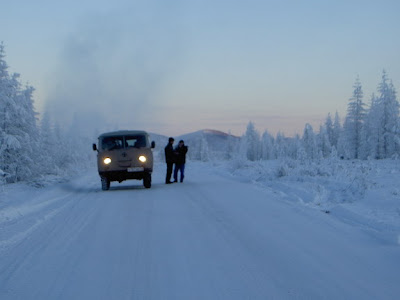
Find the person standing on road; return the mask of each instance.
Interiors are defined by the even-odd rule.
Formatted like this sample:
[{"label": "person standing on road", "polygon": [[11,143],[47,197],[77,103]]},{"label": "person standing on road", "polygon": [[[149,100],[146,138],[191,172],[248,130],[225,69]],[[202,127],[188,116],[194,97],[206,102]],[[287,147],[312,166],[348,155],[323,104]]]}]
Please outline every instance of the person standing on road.
[{"label": "person standing on road", "polygon": [[170,137],[169,140],[169,141],[165,148],[165,158],[167,166],[166,177],[166,182],[164,183],[168,184],[172,183],[171,181],[171,177],[173,169],[173,166],[175,162],[175,157],[176,155],[173,148],[174,138]]},{"label": "person standing on road", "polygon": [[180,182],[183,182],[184,176],[186,158],[186,154],[188,150],[188,146],[185,146],[184,141],[180,140],[178,145],[175,149],[176,156],[176,160],[174,172],[174,182],[178,182],[178,171],[180,171]]}]

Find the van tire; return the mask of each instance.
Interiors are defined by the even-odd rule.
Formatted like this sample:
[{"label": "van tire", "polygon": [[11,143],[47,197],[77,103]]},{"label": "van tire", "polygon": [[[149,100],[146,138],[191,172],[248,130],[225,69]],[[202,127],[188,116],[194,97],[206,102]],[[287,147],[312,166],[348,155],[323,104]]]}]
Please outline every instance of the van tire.
[{"label": "van tire", "polygon": [[145,174],[143,178],[143,184],[145,188],[151,188],[151,174]]},{"label": "van tire", "polygon": [[109,190],[110,186],[110,180],[106,177],[101,177],[101,186],[103,191],[108,190]]}]

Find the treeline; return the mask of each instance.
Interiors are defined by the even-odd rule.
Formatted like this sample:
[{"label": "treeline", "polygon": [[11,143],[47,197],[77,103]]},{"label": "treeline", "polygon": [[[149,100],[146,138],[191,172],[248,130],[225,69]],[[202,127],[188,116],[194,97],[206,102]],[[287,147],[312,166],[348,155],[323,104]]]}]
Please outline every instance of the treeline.
[{"label": "treeline", "polygon": [[337,112],[333,119],[330,113],[324,122],[316,133],[310,124],[306,124],[302,136],[298,135],[292,138],[285,137],[281,132],[275,138],[266,130],[261,136],[255,128],[252,122],[248,124],[246,132],[236,148],[239,155],[252,161],[259,160],[267,160],[280,158],[303,159],[319,159],[331,157],[337,157],[343,159],[374,159],[397,158],[400,154],[400,130],[399,107],[394,86],[384,70],[381,81],[378,85],[377,93],[372,95],[368,105],[364,102],[361,82],[358,78],[355,82],[353,94],[349,100],[347,114],[342,125]]},{"label": "treeline", "polygon": [[52,175],[61,176],[83,161],[81,155],[83,144],[76,135],[72,135],[53,125],[48,116],[44,115],[40,124],[38,120],[38,115],[34,107],[33,95],[34,87],[27,85],[23,86],[19,80],[19,73],[10,74],[5,59],[4,46],[1,42],[0,47],[0,184],[21,181],[33,181],[40,182],[41,178]]},{"label": "treeline", "polygon": [[[252,161],[286,158],[301,160],[318,159],[333,157],[345,159],[374,159],[397,158],[400,154],[400,132],[399,105],[393,83],[384,70],[376,94],[372,95],[368,104],[365,103],[361,84],[359,78],[355,81],[353,94],[349,100],[347,114],[342,123],[337,112],[334,117],[329,114],[317,133],[310,124],[306,124],[302,136],[287,137],[281,132],[274,137],[266,130],[261,136],[251,121],[248,125],[246,132],[241,138],[228,137],[223,146],[214,142],[210,144],[203,136],[198,142],[198,147],[191,147],[190,155],[193,160],[209,160],[213,158],[233,159],[238,157]],[[20,83],[18,73],[10,74],[5,59],[4,45],[0,43],[0,184],[9,182],[26,181],[39,181],[45,176],[62,176],[74,170],[79,170],[94,158],[90,149],[91,139],[82,138],[77,130],[66,130],[53,123],[47,114],[42,115],[40,123],[34,107],[33,94],[34,88]]]}]

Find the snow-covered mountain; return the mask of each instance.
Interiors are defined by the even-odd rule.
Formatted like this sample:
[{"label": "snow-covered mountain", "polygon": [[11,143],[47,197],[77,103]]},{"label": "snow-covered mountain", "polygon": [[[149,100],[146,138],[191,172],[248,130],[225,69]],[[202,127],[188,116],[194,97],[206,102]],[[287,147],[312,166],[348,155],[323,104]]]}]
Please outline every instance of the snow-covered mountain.
[{"label": "snow-covered mountain", "polygon": [[240,138],[217,130],[205,129],[206,130],[201,130],[191,133],[183,135],[177,138],[184,140],[186,145],[190,147],[189,157],[193,159],[200,160],[208,160],[209,156],[213,156],[215,158],[228,158],[229,153],[238,145]]},{"label": "snow-covered mountain", "polygon": [[195,132],[182,135],[177,138],[190,141],[195,140],[199,140],[203,138],[205,138],[208,142],[212,143],[227,142],[229,138],[235,139],[239,139],[239,138],[230,134],[221,131],[209,129],[203,129],[205,130],[200,130]]},{"label": "snow-covered mountain", "polygon": [[154,133],[149,133],[149,137],[150,141],[154,141],[156,145],[156,149],[159,149],[164,148],[168,141],[168,137],[166,136]]},{"label": "snow-covered mountain", "polygon": [[[174,136],[176,146],[180,139],[184,141],[189,148],[188,157],[197,160],[207,160],[210,155],[219,158],[226,158],[231,149],[233,149],[238,146],[238,142],[240,141],[240,137],[235,136],[221,131],[209,129],[206,129],[178,136]],[[150,139],[156,141],[156,149],[161,150],[168,142],[169,137],[157,134],[150,133]]]}]

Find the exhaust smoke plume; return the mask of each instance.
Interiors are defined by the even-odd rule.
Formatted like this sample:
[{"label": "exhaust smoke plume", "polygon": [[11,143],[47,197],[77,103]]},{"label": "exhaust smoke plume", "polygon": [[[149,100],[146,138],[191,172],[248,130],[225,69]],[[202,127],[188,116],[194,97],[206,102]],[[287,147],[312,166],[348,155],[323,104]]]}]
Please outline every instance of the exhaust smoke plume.
[{"label": "exhaust smoke plume", "polygon": [[165,78],[176,72],[177,61],[180,56],[182,46],[179,21],[175,14],[168,13],[168,9],[160,5],[156,7],[138,7],[108,14],[86,16],[84,20],[80,21],[74,32],[70,33],[62,50],[60,61],[51,80],[51,92],[46,104],[46,108],[61,126],[69,126],[88,133],[98,131],[130,128],[150,130],[156,115],[158,124],[162,123],[162,113],[157,112],[157,107],[164,106],[162,92]]}]

